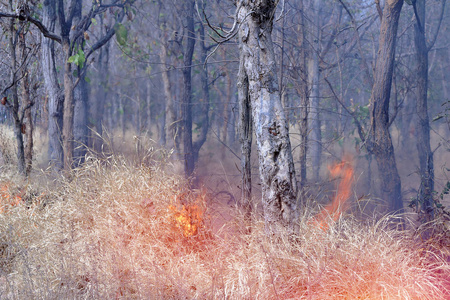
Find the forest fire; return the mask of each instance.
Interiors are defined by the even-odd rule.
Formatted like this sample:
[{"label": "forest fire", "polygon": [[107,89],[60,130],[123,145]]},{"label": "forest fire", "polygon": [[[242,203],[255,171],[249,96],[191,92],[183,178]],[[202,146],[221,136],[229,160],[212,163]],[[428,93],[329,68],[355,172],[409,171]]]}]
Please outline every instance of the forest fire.
[{"label": "forest fire", "polygon": [[6,207],[9,206],[15,206],[19,205],[22,199],[19,195],[12,195],[10,191],[9,184],[5,183],[0,186],[0,213],[4,212]]},{"label": "forest fire", "polygon": [[176,205],[170,205],[169,209],[172,213],[171,219],[175,221],[176,227],[182,230],[184,236],[187,237],[195,236],[198,232],[199,229],[203,226],[204,222],[204,197],[198,196],[193,203],[185,205],[181,205],[181,209]]},{"label": "forest fire", "polygon": [[321,212],[316,216],[314,222],[320,229],[327,230],[329,226],[329,222],[338,220],[340,216],[349,206],[347,201],[351,195],[351,191],[353,180],[353,172],[352,159],[350,156],[346,156],[341,162],[335,163],[328,167],[329,168],[330,176],[333,178],[341,178],[337,187],[336,194],[332,202],[323,208]]}]

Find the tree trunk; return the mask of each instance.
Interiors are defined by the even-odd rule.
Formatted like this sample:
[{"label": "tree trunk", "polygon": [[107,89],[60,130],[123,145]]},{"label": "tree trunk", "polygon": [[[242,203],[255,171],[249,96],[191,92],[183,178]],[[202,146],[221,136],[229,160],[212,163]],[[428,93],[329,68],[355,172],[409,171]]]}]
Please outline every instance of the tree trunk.
[{"label": "tree trunk", "polygon": [[18,79],[16,74],[18,65],[17,61],[16,48],[17,42],[16,38],[15,19],[11,18],[10,22],[9,33],[9,44],[11,59],[11,83],[13,84],[11,88],[11,92],[13,100],[12,109],[13,116],[14,120],[14,134],[16,139],[17,145],[17,156],[18,172],[24,176],[26,172],[25,161],[24,146],[22,130],[22,123],[21,119],[19,115],[19,109],[20,107],[18,93]]},{"label": "tree trunk", "polygon": [[240,63],[238,77],[238,92],[239,114],[239,139],[241,147],[241,158],[242,178],[241,201],[244,207],[246,219],[250,221],[253,206],[252,201],[251,161],[252,129],[251,103],[249,97],[249,84],[244,65],[245,59],[244,55],[245,55],[244,51],[240,51]]},{"label": "tree trunk", "polygon": [[398,22],[403,3],[403,0],[388,0],[385,5],[382,20],[378,54],[375,68],[374,85],[372,90],[371,101],[372,112],[371,117],[371,129],[373,137],[370,147],[374,154],[377,162],[381,187],[381,197],[388,202],[388,208],[390,212],[402,212],[403,208],[401,189],[401,183],[397,168],[394,154],[394,150],[389,129],[389,105],[395,54],[395,46],[397,35]]},{"label": "tree trunk", "polygon": [[71,49],[70,42],[68,37],[63,38],[64,66],[64,107],[63,130],[63,139],[64,161],[64,166],[65,170],[69,170],[72,168],[73,158],[73,139],[74,141],[73,132],[74,104],[73,90],[72,70],[71,63],[68,62],[69,58],[71,55]]},{"label": "tree trunk", "polygon": [[319,107],[320,100],[319,96],[320,88],[319,83],[320,79],[319,62],[319,41],[321,40],[320,35],[320,0],[314,0],[315,22],[314,36],[312,40],[317,42],[313,43],[314,47],[311,52],[312,56],[311,67],[311,93],[310,98],[311,108],[309,112],[309,117],[311,129],[311,133],[310,150],[312,166],[312,180],[316,182],[319,180],[322,146],[321,122],[320,118]]},{"label": "tree trunk", "polygon": [[183,137],[183,145],[185,170],[185,176],[189,177],[193,174],[195,165],[194,156],[194,152],[192,140],[192,109],[191,105],[192,97],[192,80],[191,75],[192,65],[192,61],[195,43],[194,14],[194,0],[186,0],[186,31],[187,35],[186,46],[184,53],[183,83],[182,115],[183,125],[182,135]]},{"label": "tree trunk", "polygon": [[[26,142],[24,151],[25,165],[25,174],[28,176],[30,173],[32,168],[33,148],[33,128],[32,109],[33,103],[30,97],[29,84],[29,73],[28,66],[24,66],[22,70],[22,80],[23,84],[22,91],[22,105],[25,106],[24,116],[26,121],[21,125],[25,127]],[[19,35],[20,39],[20,43],[22,52],[22,62],[24,62],[26,58],[27,52],[25,34],[27,33],[25,32]]]},{"label": "tree trunk", "polygon": [[[198,162],[199,153],[201,148],[206,141],[209,128],[209,109],[210,105],[209,86],[208,70],[207,65],[204,65],[200,72],[201,81],[202,85],[202,97],[201,102],[203,102],[201,106],[201,116],[203,116],[201,123],[201,129],[200,134],[197,140],[193,143],[194,165]],[[199,25],[200,51],[201,51],[200,55],[202,63],[206,63],[207,53],[205,42],[205,36],[204,27],[201,22]]]},{"label": "tree trunk", "polygon": [[165,43],[161,43],[160,59],[163,64],[163,69],[161,74],[164,88],[165,106],[165,114],[166,118],[165,129],[165,137],[160,138],[168,148],[174,147],[175,143],[174,141],[175,137],[176,127],[176,118],[175,109],[173,103],[173,99],[171,83],[170,79],[168,59],[167,46]]},{"label": "tree trunk", "polygon": [[[45,86],[48,94],[48,131],[49,147],[48,154],[50,162],[53,166],[54,171],[59,172],[63,167],[62,129],[64,93],[63,94],[59,85],[56,71],[55,62],[54,41],[50,39],[44,38],[41,45],[42,55],[42,67]],[[44,0],[42,23],[52,32],[54,32],[56,23],[56,0]]]},{"label": "tree trunk", "polygon": [[307,45],[306,41],[305,26],[304,5],[303,0],[300,0],[298,4],[300,13],[299,17],[300,23],[298,26],[299,38],[299,57],[300,65],[298,89],[298,93],[300,96],[300,118],[299,122],[300,138],[300,190],[303,195],[307,180],[307,160],[306,158],[308,146],[308,119],[309,107],[308,84],[308,79],[306,59],[306,49]]},{"label": "tree trunk", "polygon": [[73,134],[75,143],[74,154],[74,161],[76,166],[78,166],[84,162],[84,159],[87,152],[88,139],[89,135],[88,126],[88,110],[89,100],[88,102],[89,94],[88,89],[88,85],[83,76],[80,80],[74,91],[74,98],[75,102],[74,107],[74,119]]},{"label": "tree trunk", "polygon": [[426,217],[425,221],[429,221],[434,218],[433,196],[434,184],[434,176],[433,155],[430,144],[430,131],[427,96],[428,88],[428,51],[425,34],[425,15],[426,9],[425,0],[419,0],[415,2],[418,19],[414,25],[415,39],[414,38],[417,60],[417,85],[416,96],[417,102],[416,104],[418,120],[417,129],[417,148],[418,152],[420,169],[419,168],[421,184],[419,192],[419,202],[422,210]]},{"label": "tree trunk", "polygon": [[241,64],[248,80],[248,95],[251,105],[252,117],[255,130],[258,152],[266,233],[271,234],[275,233],[277,223],[284,225],[292,231],[297,231],[297,185],[287,124],[279,93],[272,38],[271,36],[276,5],[273,0],[259,0],[251,2],[238,1],[239,12],[238,17],[241,24],[239,31],[239,41]]},{"label": "tree trunk", "polygon": [[[91,104],[91,115],[93,119],[93,132],[91,133],[92,139],[92,146],[95,151],[100,152],[102,151],[103,142],[102,138],[103,134],[103,121],[105,113],[105,105],[106,99],[109,99],[108,77],[109,67],[109,47],[110,43],[108,43],[99,50],[98,63],[97,61],[98,69],[98,79],[99,83],[96,88],[95,93],[95,99],[89,99]],[[101,21],[100,26],[103,27],[103,17],[101,17]]]}]

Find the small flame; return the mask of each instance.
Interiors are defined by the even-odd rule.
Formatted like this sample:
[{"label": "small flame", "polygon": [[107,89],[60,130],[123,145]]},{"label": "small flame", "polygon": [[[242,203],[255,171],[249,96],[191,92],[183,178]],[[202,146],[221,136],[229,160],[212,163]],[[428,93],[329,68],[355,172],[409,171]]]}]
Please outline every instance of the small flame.
[{"label": "small flame", "polygon": [[332,202],[323,208],[321,212],[315,217],[315,224],[321,229],[325,231],[328,229],[330,221],[337,221],[340,216],[344,211],[348,209],[348,205],[347,200],[350,198],[352,185],[354,179],[353,174],[352,158],[350,156],[346,156],[346,158],[340,162],[332,165],[328,167],[329,171],[332,178],[341,178],[337,188],[336,194]]},{"label": "small flame", "polygon": [[0,213],[4,212],[7,206],[18,206],[20,203],[22,199],[19,195],[12,195],[9,188],[9,185],[10,184],[6,183],[0,186]]},{"label": "small flame", "polygon": [[191,204],[187,205],[182,205],[181,209],[179,209],[174,205],[170,205],[168,209],[172,211],[173,215],[172,217],[175,222],[177,227],[181,229],[185,237],[189,237],[193,236],[197,234],[199,229],[203,226],[204,210],[204,206],[202,205],[203,199],[202,197],[197,197],[195,202]]}]

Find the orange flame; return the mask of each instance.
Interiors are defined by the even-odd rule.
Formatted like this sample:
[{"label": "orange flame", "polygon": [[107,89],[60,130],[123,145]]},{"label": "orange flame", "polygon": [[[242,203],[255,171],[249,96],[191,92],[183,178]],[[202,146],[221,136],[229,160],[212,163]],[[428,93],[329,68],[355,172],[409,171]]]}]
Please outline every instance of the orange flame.
[{"label": "orange flame", "polygon": [[315,224],[321,229],[325,231],[328,229],[330,221],[337,221],[340,216],[349,206],[347,202],[351,195],[351,191],[353,180],[353,172],[352,159],[350,156],[346,156],[341,162],[334,164],[328,167],[332,178],[341,178],[337,188],[336,194],[332,202],[323,208],[321,212],[315,217]]},{"label": "orange flame", "polygon": [[10,184],[6,183],[0,186],[0,213],[4,212],[7,206],[15,206],[19,205],[22,199],[20,195],[14,195],[10,192],[9,185]]},{"label": "orange flame", "polygon": [[174,205],[169,205],[169,209],[173,212],[173,219],[177,227],[181,229],[185,237],[189,237],[193,236],[197,234],[199,229],[203,226],[204,206],[202,203],[204,201],[203,197],[197,197],[195,202],[191,204],[186,205],[182,205],[181,209],[179,209]]}]

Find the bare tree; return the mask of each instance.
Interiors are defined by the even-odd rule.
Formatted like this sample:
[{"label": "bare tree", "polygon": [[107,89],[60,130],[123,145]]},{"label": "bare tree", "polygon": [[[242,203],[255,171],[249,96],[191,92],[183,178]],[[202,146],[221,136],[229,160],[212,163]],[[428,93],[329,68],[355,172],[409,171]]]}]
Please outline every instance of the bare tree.
[{"label": "bare tree", "polygon": [[429,43],[427,43],[426,34],[426,0],[417,0],[412,2],[415,14],[416,21],[414,27],[414,38],[417,62],[417,78],[416,101],[416,112],[418,117],[417,132],[417,148],[419,156],[419,172],[421,184],[419,191],[418,200],[422,211],[428,221],[434,217],[433,195],[434,187],[434,167],[433,154],[430,144],[430,125],[428,113],[428,69],[429,65],[428,60],[428,54],[436,40],[443,17],[446,1],[442,0],[442,5],[437,27]]}]

